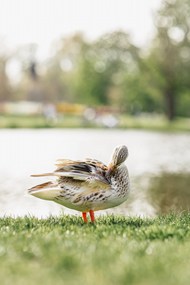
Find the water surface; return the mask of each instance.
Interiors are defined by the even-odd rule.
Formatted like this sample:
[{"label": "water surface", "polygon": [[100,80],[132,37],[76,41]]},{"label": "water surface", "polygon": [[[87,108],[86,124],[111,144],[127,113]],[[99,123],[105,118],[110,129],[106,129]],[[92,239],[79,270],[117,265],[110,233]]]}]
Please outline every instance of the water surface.
[{"label": "water surface", "polygon": [[[146,201],[143,190],[146,186],[146,178],[152,175],[164,171],[188,171],[190,164],[190,134],[187,133],[181,134],[149,132],[150,131],[118,130],[62,129],[46,129],[42,130],[0,130],[0,137],[0,216],[9,215],[15,216],[32,215],[40,217],[45,217],[49,215],[58,215],[62,211],[73,214],[77,213],[62,207],[52,202],[37,199],[26,194],[28,188],[42,182],[47,181],[47,178],[31,178],[30,174],[52,171],[54,168],[54,163],[58,158],[81,159],[88,157],[98,159],[105,163],[108,163],[112,152],[115,146],[123,144],[127,145],[129,150],[129,157],[126,163],[128,167],[132,184],[133,201],[126,202],[123,206],[105,211],[107,213],[114,212],[135,215],[154,215],[154,208]],[[137,183],[139,177],[141,182]],[[141,184],[143,180],[144,185]]]}]

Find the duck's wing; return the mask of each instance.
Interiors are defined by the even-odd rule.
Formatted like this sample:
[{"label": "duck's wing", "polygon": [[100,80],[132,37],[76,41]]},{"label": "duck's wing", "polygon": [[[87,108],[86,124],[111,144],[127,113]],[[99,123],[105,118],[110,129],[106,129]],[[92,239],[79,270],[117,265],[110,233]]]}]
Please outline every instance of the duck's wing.
[{"label": "duck's wing", "polygon": [[46,173],[34,175],[32,175],[33,177],[46,176],[55,176],[59,177],[60,181],[65,178],[68,177],[73,179],[76,180],[88,182],[91,184],[95,184],[99,183],[102,184],[109,185],[109,182],[106,177],[106,172],[108,169],[106,165],[101,162],[97,160],[92,159],[88,159],[81,161],[75,161],[63,159],[61,159],[56,162],[57,169],[54,172],[50,173]]}]

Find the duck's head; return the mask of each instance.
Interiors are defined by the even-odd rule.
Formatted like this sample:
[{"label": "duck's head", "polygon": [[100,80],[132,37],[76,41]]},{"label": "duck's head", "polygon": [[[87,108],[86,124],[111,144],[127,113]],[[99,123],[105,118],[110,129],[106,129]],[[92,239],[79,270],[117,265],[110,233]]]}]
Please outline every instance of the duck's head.
[{"label": "duck's head", "polygon": [[110,165],[112,167],[117,167],[121,165],[126,159],[128,156],[128,148],[124,145],[120,146],[119,146],[115,148],[113,153]]}]

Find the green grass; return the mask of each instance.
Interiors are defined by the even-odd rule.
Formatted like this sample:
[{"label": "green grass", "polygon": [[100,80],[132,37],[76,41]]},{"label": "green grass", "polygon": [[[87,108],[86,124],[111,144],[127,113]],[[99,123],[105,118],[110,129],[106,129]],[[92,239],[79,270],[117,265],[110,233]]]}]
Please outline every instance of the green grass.
[{"label": "green grass", "polygon": [[150,115],[148,116],[121,116],[121,120],[120,127],[125,128],[129,128],[144,129],[160,131],[190,131],[190,119],[188,118],[176,118],[174,121],[170,122],[167,119],[167,118],[161,115],[159,116]]},{"label": "green grass", "polygon": [[[47,121],[44,117],[39,115],[35,116],[15,115],[0,115],[0,128],[82,128],[102,128],[103,126],[98,125],[94,122],[85,122],[82,116],[72,115],[68,115],[60,116],[56,122],[51,122]],[[164,116],[156,116],[152,115],[148,116],[134,116],[120,115],[119,118],[119,123],[118,128],[129,129],[133,128],[138,129],[142,129],[162,131],[190,131],[190,119],[186,118],[177,118],[173,122],[169,122]]]},{"label": "green grass", "polygon": [[55,128],[53,127],[60,128],[70,128],[77,127],[75,128],[81,127],[81,118],[77,116],[65,115],[67,116],[62,117],[56,122],[47,121],[44,117],[39,115],[33,116],[19,115],[7,115],[5,116],[0,116],[0,128]]},{"label": "green grass", "polygon": [[8,284],[20,285],[29,284],[52,284],[93,285],[97,284],[102,285],[108,284],[157,285],[164,284],[171,285],[176,284],[180,285],[189,284],[190,276],[189,266],[190,254],[190,213],[183,213],[185,214],[175,215],[171,214],[153,219],[147,219],[109,216],[98,218],[96,225],[88,224],[83,224],[81,218],[69,216],[53,217],[42,220],[30,217],[20,218],[0,218],[0,275],[1,285]]}]

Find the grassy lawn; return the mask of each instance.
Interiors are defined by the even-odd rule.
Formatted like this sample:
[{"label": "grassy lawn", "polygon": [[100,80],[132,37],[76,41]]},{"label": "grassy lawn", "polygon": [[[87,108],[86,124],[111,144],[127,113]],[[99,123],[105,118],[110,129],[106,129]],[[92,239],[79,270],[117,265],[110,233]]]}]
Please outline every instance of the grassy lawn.
[{"label": "grassy lawn", "polygon": [[32,218],[0,218],[0,275],[1,285],[8,284],[20,285],[29,284],[65,284],[88,285],[123,284],[156,285],[164,284],[171,285],[175,284],[180,285],[189,284],[190,276],[189,264],[190,258],[190,214],[186,213],[178,215],[168,215],[152,219],[107,216],[98,218],[96,225],[88,224],[83,224],[81,218],[69,216],[57,217],[53,217],[43,220]]},{"label": "grassy lawn", "polygon": [[60,117],[58,121],[54,122],[47,121],[44,117],[39,115],[35,116],[27,116],[21,115],[23,116],[11,115],[8,115],[4,116],[0,116],[0,128],[55,128],[53,127],[60,128],[66,128],[81,127],[81,118],[77,116],[65,115],[67,116],[61,117]]},{"label": "grassy lawn", "polygon": [[[54,122],[47,121],[44,117],[39,115],[35,116],[27,116],[21,115],[23,116],[11,115],[0,115],[0,128],[79,128],[83,127],[92,128],[101,128],[104,126],[91,122],[85,122],[82,116],[70,115],[59,116],[58,121]],[[190,131],[190,119],[186,118],[178,118],[172,122],[168,122],[168,120],[163,116],[133,116],[121,115],[119,118],[119,123],[117,127],[119,128],[130,129],[130,128],[154,130],[163,131]]]},{"label": "grassy lawn", "polygon": [[121,116],[120,127],[123,128],[129,128],[144,129],[162,131],[190,131],[190,119],[188,118],[176,118],[174,121],[170,122],[163,116],[153,116],[149,115],[151,116]]}]

